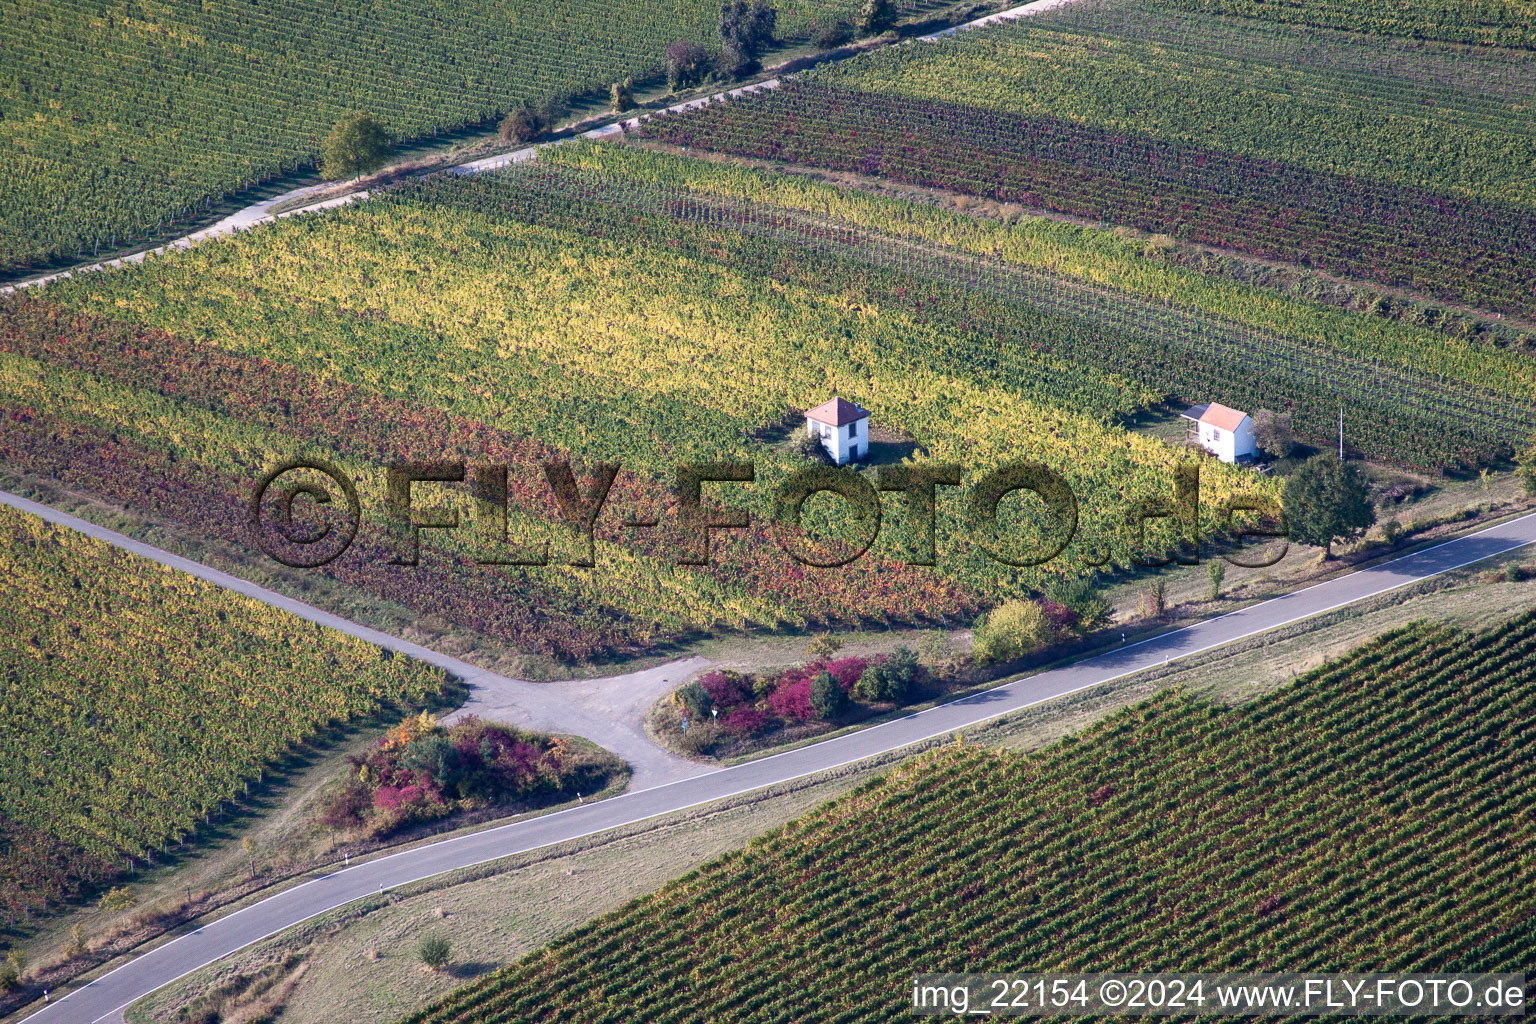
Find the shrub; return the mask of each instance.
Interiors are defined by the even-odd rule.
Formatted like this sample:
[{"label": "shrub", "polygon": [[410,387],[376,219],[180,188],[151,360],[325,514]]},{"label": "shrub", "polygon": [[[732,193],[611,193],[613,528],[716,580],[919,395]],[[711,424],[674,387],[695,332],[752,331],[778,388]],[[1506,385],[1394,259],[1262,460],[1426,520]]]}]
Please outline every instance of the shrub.
[{"label": "shrub", "polygon": [[867,667],[855,687],[856,695],[867,701],[888,701],[900,704],[907,699],[918,674],[918,663],[916,654],[906,647],[898,647],[890,656]]},{"label": "shrub", "polygon": [[768,725],[768,719],[765,713],[751,707],[738,707],[725,716],[721,724],[723,731],[740,736],[750,735],[760,731]]},{"label": "shrub", "polygon": [[1392,518],[1382,524],[1383,537],[1389,545],[1394,545],[1400,540],[1404,533],[1404,529],[1398,519]]},{"label": "shrub", "polygon": [[708,673],[699,679],[697,685],[702,687],[713,706],[718,707],[722,713],[729,709],[748,702],[752,699],[751,691],[742,675],[731,670],[716,670]]},{"label": "shrub", "polygon": [[1088,630],[1106,620],[1110,612],[1110,604],[1098,594],[1093,581],[1087,578],[1079,578],[1056,584],[1047,591],[1050,600],[1072,611],[1076,617],[1075,627],[1082,630]]},{"label": "shrub", "polygon": [[700,682],[694,681],[677,690],[678,698],[692,718],[699,718],[708,715],[712,705],[712,699],[709,693]]},{"label": "shrub", "polygon": [[843,688],[829,672],[823,671],[816,676],[810,686],[810,702],[816,717],[825,720],[832,720],[842,712],[846,702],[846,696]]},{"label": "shrub", "polygon": [[419,961],[433,971],[440,971],[448,964],[451,953],[451,942],[448,937],[439,932],[432,932],[423,936],[417,945],[416,954]]},{"label": "shrub", "polygon": [[14,965],[7,961],[0,965],[0,991],[11,991],[19,982],[19,973]]},{"label": "shrub", "polygon": [[320,820],[322,824],[329,828],[338,829],[350,828],[363,824],[371,801],[368,793],[364,786],[354,781],[348,783],[322,805]]},{"label": "shrub", "polygon": [[1518,475],[1527,494],[1536,496],[1536,439],[1534,439],[1516,455],[1515,459],[1519,467]]},{"label": "shrub", "polygon": [[614,767],[611,757],[573,749],[565,739],[534,734],[471,716],[449,728],[440,727],[431,715],[414,716],[387,733],[366,755],[348,757],[353,774],[343,791],[322,807],[323,820],[334,826],[362,823],[372,835],[381,835],[405,823],[434,820],[457,809],[505,797],[522,797],[577,788],[588,791],[601,787]]},{"label": "shrub", "polygon": [[1225,572],[1224,562],[1219,559],[1214,559],[1207,563],[1207,572],[1210,585],[1209,594],[1209,600],[1214,601],[1220,599]]},{"label": "shrub", "polygon": [[812,660],[826,659],[832,657],[842,646],[842,641],[835,639],[829,634],[819,634],[808,641],[805,651],[806,657]]},{"label": "shrub", "polygon": [[129,889],[125,887],[113,887],[101,897],[98,903],[100,909],[109,913],[116,913],[129,909],[138,903],[137,896]]},{"label": "shrub", "polygon": [[1297,445],[1293,432],[1291,415],[1287,413],[1278,413],[1265,409],[1260,409],[1255,412],[1253,417],[1256,443],[1260,450],[1276,459],[1284,459],[1289,457],[1295,452]]},{"label": "shrub", "polygon": [[921,658],[927,665],[938,665],[949,659],[951,655],[950,641],[948,635],[943,630],[931,629],[923,632],[919,641],[918,651]]},{"label": "shrub", "polygon": [[783,679],[766,701],[769,712],[788,721],[805,721],[811,719],[815,713],[811,700],[811,679],[797,677]]},{"label": "shrub", "polygon": [[974,629],[973,658],[982,664],[1014,660],[1039,648],[1051,638],[1050,625],[1041,606],[1035,602],[1024,598],[1006,602],[982,618]]},{"label": "shrub", "polygon": [[633,96],[633,80],[627,78],[623,81],[613,83],[610,88],[610,100],[613,113],[627,112],[636,106]]},{"label": "shrub", "polygon": [[1519,582],[1523,580],[1525,576],[1522,566],[1517,563],[1512,562],[1506,565],[1504,572],[1504,577],[1507,582]]},{"label": "shrub", "polygon": [[851,690],[860,678],[869,663],[867,659],[856,657],[850,657],[827,663],[822,669],[836,681],[845,693]]},{"label": "shrub", "polygon": [[1078,613],[1072,609],[1052,599],[1045,598],[1040,601],[1043,612],[1054,631],[1064,631],[1073,629],[1078,625],[1079,619]]},{"label": "shrub", "polygon": [[842,46],[851,41],[854,35],[853,26],[844,20],[838,19],[824,23],[812,23],[812,42],[818,49],[830,49]]},{"label": "shrub", "polygon": [[722,731],[721,727],[707,716],[702,720],[692,721],[682,737],[681,744],[684,749],[692,753],[707,754],[711,752],[718,741]]}]

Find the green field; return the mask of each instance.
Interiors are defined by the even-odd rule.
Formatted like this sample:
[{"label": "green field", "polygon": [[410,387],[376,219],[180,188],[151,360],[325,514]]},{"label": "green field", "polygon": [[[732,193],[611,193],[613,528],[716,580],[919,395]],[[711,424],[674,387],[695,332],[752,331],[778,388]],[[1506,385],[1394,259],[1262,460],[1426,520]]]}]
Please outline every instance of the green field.
[{"label": "green field", "polygon": [[329,726],[388,707],[430,701],[447,683],[441,672],[17,511],[0,507],[0,704],[0,755],[7,783],[0,792],[0,905],[13,923],[24,908],[36,910],[65,899],[81,886],[113,879],[127,867],[129,858],[154,860],[195,833],[199,824],[275,758]]},{"label": "green field", "polygon": [[1029,757],[947,746],[603,918],[409,1018],[413,1024],[521,1021],[887,1021],[904,1017],[915,973],[954,971],[1148,971],[1249,969],[1530,971],[1536,948],[1530,745],[1536,703],[1536,615],[1472,634],[1427,624],[1398,630],[1250,705],[1231,708],[1166,693]]},{"label": "green field", "polygon": [[[713,45],[719,4],[697,0],[600,4],[584,0],[385,4],[291,0],[259,5],[218,0],[2,0],[0,9],[0,196],[0,273],[119,248],[193,224],[224,195],[312,164],[327,131],[348,109],[369,109],[396,138],[415,138],[486,121],[524,102],[602,90],[627,76],[655,77],[667,45],[681,36]],[[810,19],[849,12],[838,0],[790,0],[779,5],[781,34],[803,33]]]},{"label": "green field", "polygon": [[1536,50],[1536,5],[1527,0],[1424,0],[1407,4],[1394,0],[1204,0],[1154,0],[1161,7],[1257,18],[1312,26],[1412,38]]},{"label": "green field", "polygon": [[1080,0],[1055,11],[922,46],[887,48],[795,77],[784,89],[647,125],[642,133],[659,141],[849,171],[1039,207],[1417,291],[1430,298],[1528,318],[1536,311],[1529,282],[1536,273],[1536,121],[1536,56],[1532,52],[1317,29],[1253,18],[1220,17],[1145,0]]}]

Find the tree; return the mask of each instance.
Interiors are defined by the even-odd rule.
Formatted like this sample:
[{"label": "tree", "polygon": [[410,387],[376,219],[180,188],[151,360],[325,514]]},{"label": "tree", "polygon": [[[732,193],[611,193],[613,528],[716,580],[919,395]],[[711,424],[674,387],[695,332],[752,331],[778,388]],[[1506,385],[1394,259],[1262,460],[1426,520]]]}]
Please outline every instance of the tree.
[{"label": "tree", "polygon": [[1289,538],[1300,543],[1323,546],[1325,560],[1333,557],[1331,549],[1334,542],[1357,538],[1376,522],[1375,511],[1369,499],[1369,484],[1356,465],[1343,462],[1330,453],[1310,459],[1288,479],[1282,493],[1282,505],[1290,530]]},{"label": "tree", "polygon": [[1207,563],[1207,573],[1210,583],[1210,591],[1209,600],[1215,601],[1221,597],[1221,589],[1225,573],[1224,563],[1219,559],[1215,559]]},{"label": "tree", "polygon": [[898,13],[894,0],[864,0],[858,18],[857,27],[861,35],[877,35],[886,31],[894,25]]},{"label": "tree", "polygon": [[98,903],[100,909],[109,913],[114,913],[126,910],[137,904],[137,897],[131,890],[125,887],[114,887],[101,897]]},{"label": "tree", "polygon": [[758,58],[764,49],[774,44],[778,12],[765,0],[730,0],[721,5],[718,32],[721,48],[715,68],[718,77],[729,80],[739,79],[759,68]]},{"label": "tree", "polygon": [[845,704],[846,697],[839,683],[826,671],[819,673],[812,683],[810,700],[817,717],[823,720],[831,720],[841,713]]},{"label": "tree", "polygon": [[734,81],[746,77],[758,69],[760,65],[737,46],[724,45],[715,63],[715,73],[718,78],[725,81]]},{"label": "tree", "polygon": [[1043,609],[1037,602],[1025,599],[1015,599],[1004,603],[982,618],[975,627],[972,653],[973,659],[982,664],[1014,660],[1039,648],[1051,638],[1051,628]]},{"label": "tree", "polygon": [[323,145],[323,174],[329,178],[353,178],[377,169],[384,164],[390,148],[388,138],[382,126],[367,112],[357,111],[348,114],[332,128]]},{"label": "tree", "polygon": [[1264,409],[1255,412],[1253,417],[1256,443],[1260,450],[1277,459],[1284,459],[1293,454],[1297,446],[1290,414],[1283,414]]},{"label": "tree", "polygon": [[242,851],[249,857],[249,872],[252,879],[256,877],[254,856],[256,849],[256,845],[251,836],[247,835],[241,837],[240,844]]},{"label": "tree", "polygon": [[1145,604],[1147,616],[1154,618],[1162,618],[1167,611],[1165,583],[1160,579],[1154,579],[1149,586]]},{"label": "tree", "polygon": [[774,44],[777,18],[777,11],[765,0],[730,0],[721,5],[718,35],[722,48],[734,48],[747,58],[755,60],[764,50]]},{"label": "tree", "polygon": [[665,65],[669,89],[674,91],[699,84],[707,73],[709,68],[709,56],[702,46],[690,40],[679,39],[667,47],[665,53]]},{"label": "tree", "polygon": [[451,953],[451,940],[440,932],[432,932],[422,936],[417,946],[416,954],[419,961],[433,971],[440,971],[448,964]]},{"label": "tree", "polygon": [[631,78],[627,78],[621,82],[613,83],[610,88],[610,99],[613,112],[618,113],[627,112],[636,106],[632,93],[633,83]]},{"label": "tree", "polygon": [[508,112],[499,124],[498,134],[502,141],[508,143],[525,143],[533,140],[542,129],[536,109],[532,104],[525,103]]},{"label": "tree", "polygon": [[1515,459],[1519,467],[1518,476],[1522,483],[1527,494],[1536,495],[1536,438],[1533,438],[1527,446],[1516,454]]}]

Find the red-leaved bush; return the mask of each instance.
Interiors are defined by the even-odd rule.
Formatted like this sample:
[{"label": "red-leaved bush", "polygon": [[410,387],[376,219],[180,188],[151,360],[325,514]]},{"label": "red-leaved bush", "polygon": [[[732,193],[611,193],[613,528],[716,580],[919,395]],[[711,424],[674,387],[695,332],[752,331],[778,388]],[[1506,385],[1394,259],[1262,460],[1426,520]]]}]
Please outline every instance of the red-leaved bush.
[{"label": "red-leaved bush", "polygon": [[814,717],[814,710],[811,703],[811,678],[793,678],[787,673],[785,678],[766,700],[767,709],[772,713],[792,722],[807,721]]},{"label": "red-leaved bush", "polygon": [[867,659],[856,657],[849,657],[826,663],[821,669],[829,673],[845,693],[850,692],[862,674],[869,663]]},{"label": "red-leaved bush", "polygon": [[753,734],[765,728],[768,723],[768,717],[764,712],[752,707],[738,707],[724,717],[722,725],[726,732],[743,736]]},{"label": "red-leaved bush", "polygon": [[1075,628],[1079,620],[1079,616],[1077,612],[1057,602],[1047,599],[1041,599],[1040,604],[1046,618],[1055,630],[1059,632]]},{"label": "red-leaved bush", "polygon": [[507,798],[533,798],[568,790],[594,792],[606,782],[611,766],[594,757],[572,750],[567,741],[469,717],[450,727],[439,726],[433,716],[423,713],[390,730],[365,756],[350,756],[347,783],[321,810],[321,820],[331,828],[362,826],[376,836],[404,824],[430,820],[460,809],[472,809]]},{"label": "red-leaved bush", "polygon": [[699,682],[715,705],[722,711],[750,702],[752,697],[750,686],[744,678],[736,673],[721,671],[711,671],[700,678]]}]

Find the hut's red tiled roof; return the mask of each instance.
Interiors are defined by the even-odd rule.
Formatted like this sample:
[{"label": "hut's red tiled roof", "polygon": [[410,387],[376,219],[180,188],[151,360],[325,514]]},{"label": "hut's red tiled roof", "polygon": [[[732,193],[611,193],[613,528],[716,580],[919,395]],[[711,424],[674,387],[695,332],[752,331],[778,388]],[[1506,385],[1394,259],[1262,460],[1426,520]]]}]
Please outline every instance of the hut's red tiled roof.
[{"label": "hut's red tiled roof", "polygon": [[870,415],[867,411],[839,396],[807,411],[807,418],[833,426],[842,426],[866,418]]}]

